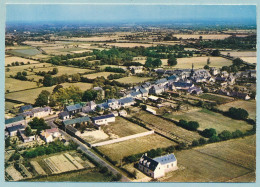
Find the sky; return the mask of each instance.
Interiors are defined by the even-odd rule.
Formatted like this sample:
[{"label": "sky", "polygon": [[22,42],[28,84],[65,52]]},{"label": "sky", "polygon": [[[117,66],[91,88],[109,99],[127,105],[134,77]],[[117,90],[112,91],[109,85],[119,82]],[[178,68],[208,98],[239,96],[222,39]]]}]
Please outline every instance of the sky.
[{"label": "sky", "polygon": [[44,22],[67,21],[76,21],[95,22],[99,23],[103,22],[107,23],[108,22],[153,22],[176,21],[197,21],[204,20],[233,21],[256,24],[256,7],[251,5],[209,5],[169,5],[165,6],[159,5],[154,6],[150,5],[85,5],[87,4],[75,5],[62,4],[50,5],[10,4],[7,5],[6,18],[7,23],[10,22]]}]

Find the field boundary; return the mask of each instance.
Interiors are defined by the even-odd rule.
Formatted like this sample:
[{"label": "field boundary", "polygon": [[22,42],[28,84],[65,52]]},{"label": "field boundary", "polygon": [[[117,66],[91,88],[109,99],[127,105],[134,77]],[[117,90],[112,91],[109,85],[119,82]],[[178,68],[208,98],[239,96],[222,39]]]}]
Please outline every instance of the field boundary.
[{"label": "field boundary", "polygon": [[154,132],[152,129],[151,131],[140,133],[124,137],[115,139],[114,140],[110,140],[106,141],[93,144],[89,145],[92,147],[96,147],[100,146],[107,145],[120,142],[128,140],[135,138],[136,138],[152,134],[154,134]]}]

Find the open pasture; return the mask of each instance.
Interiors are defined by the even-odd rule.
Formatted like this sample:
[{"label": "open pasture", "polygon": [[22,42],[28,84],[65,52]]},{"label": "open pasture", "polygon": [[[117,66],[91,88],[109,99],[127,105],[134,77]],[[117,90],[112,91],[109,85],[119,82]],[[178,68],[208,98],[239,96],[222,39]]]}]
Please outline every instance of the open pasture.
[{"label": "open pasture", "polygon": [[70,86],[74,86],[78,87],[83,91],[90,89],[94,86],[90,83],[76,82],[78,83],[62,83],[62,85],[65,89],[66,88]]},{"label": "open pasture", "polygon": [[130,83],[132,84],[144,82],[148,81],[150,78],[145,77],[141,77],[131,76],[130,77],[126,77],[115,80],[122,83]]},{"label": "open pasture", "polygon": [[171,135],[178,137],[177,138],[189,143],[190,142],[194,141],[193,140],[201,138],[201,136],[196,132],[190,131],[180,127],[169,121],[163,119],[147,112],[143,111],[140,112],[135,114],[134,117],[139,119],[141,120],[151,128],[155,129],[153,130],[158,130],[166,133],[170,135],[168,136],[171,137]]},{"label": "open pasture", "polygon": [[234,100],[234,98],[222,95],[209,93],[205,93],[203,94],[202,94],[198,97],[200,98],[212,101],[214,101],[218,104],[222,104],[230,102]]},{"label": "open pasture", "polygon": [[82,76],[90,79],[94,79],[98,77],[102,77],[103,75],[104,78],[108,78],[106,77],[109,76],[111,74],[115,74],[117,73],[109,72],[97,72],[99,73],[87,74]]},{"label": "open pasture", "polygon": [[58,68],[58,73],[54,76],[59,76],[64,74],[73,75],[71,74],[83,73],[93,71],[88,69],[83,69],[74,67],[60,66],[53,66],[53,67],[49,67],[38,69],[37,68],[34,72],[44,71],[49,72],[47,71],[52,71],[55,67]]},{"label": "open pasture", "polygon": [[221,54],[228,55],[226,54],[230,54],[230,56],[237,57],[256,57],[256,51],[221,51]]},{"label": "open pasture", "polygon": [[7,65],[12,63],[15,62],[20,62],[18,63],[22,62],[26,64],[29,62],[30,62],[30,64],[40,63],[37,61],[28,59],[19,57],[11,56],[6,56],[5,59],[5,66],[7,66]]},{"label": "open pasture", "polygon": [[132,135],[148,131],[144,128],[139,126],[138,125],[131,122],[121,117],[116,117],[116,121],[112,123],[109,123],[109,125],[105,126],[101,129],[105,130],[103,131],[113,137],[118,137],[118,138]]},{"label": "open pasture", "polygon": [[[232,61],[221,57],[206,57],[207,56],[203,57],[193,57],[181,58],[177,58],[177,65],[169,68],[177,68],[182,69],[191,68],[193,63],[195,69],[202,68],[206,65],[207,65],[207,59],[209,58],[210,60],[210,67],[213,67],[220,68],[224,66],[228,66],[232,65]],[[167,61],[167,59],[162,59],[163,65],[164,66],[168,66]]]},{"label": "open pasture", "polygon": [[130,48],[143,46],[144,47],[149,47],[153,46],[153,44],[141,43],[123,43],[119,42],[121,43],[106,43],[106,45],[117,47]]},{"label": "open pasture", "polygon": [[218,109],[225,111],[226,111],[230,110],[228,109],[232,107],[238,108],[242,108],[246,110],[249,114],[249,118],[254,119],[256,118],[256,101],[254,100],[248,101],[240,100],[236,100],[238,101],[231,102],[218,106]]},{"label": "open pasture", "polygon": [[73,37],[66,39],[70,41],[74,41],[89,42],[94,42],[107,41],[114,40],[120,38],[116,35],[103,35],[101,36],[85,37],[86,38],[78,37]]},{"label": "open pasture", "polygon": [[174,34],[173,37],[175,37],[185,39],[191,39],[189,38],[199,39],[201,35],[202,37],[202,39],[206,40],[211,39],[218,40],[222,40],[231,36],[232,35],[226,34],[201,34],[203,35],[197,34]]},{"label": "open pasture", "polygon": [[42,87],[29,90],[21,91],[17,92],[9,93],[4,96],[6,97],[4,98],[11,99],[23,102],[28,103],[34,104],[35,102],[35,100],[41,92],[43,90],[48,90],[46,91],[52,92],[52,90],[53,90],[55,86],[51,86],[53,87]]},{"label": "open pasture", "polygon": [[37,86],[38,85],[34,82],[26,81],[22,81],[17,79],[11,78],[6,78],[5,81],[5,90],[9,90],[9,92],[17,91],[31,88],[36,88]]},{"label": "open pasture", "polygon": [[6,100],[5,105],[5,111],[9,111],[9,110],[13,109],[14,106],[17,105],[16,103],[8,102]]},{"label": "open pasture", "polygon": [[174,146],[177,144],[163,137],[156,134],[151,134],[153,135],[149,135],[133,139],[128,140],[121,142],[116,143],[97,147],[99,151],[111,158],[112,160],[117,161],[118,161],[124,157],[127,156],[135,154],[142,153],[148,151],[152,149],[162,148],[167,147],[172,145]]},{"label": "open pasture", "polygon": [[225,130],[232,132],[236,130],[242,130],[240,131],[245,132],[248,130],[252,129],[252,125],[250,125],[244,121],[240,120],[235,120],[218,113],[213,112],[206,109],[203,109],[195,112],[183,112],[183,114],[176,115],[174,114],[170,115],[172,116],[167,116],[170,118],[178,121],[182,119],[189,121],[197,121],[200,125],[201,126],[197,129],[199,130],[203,130],[207,128],[212,128],[216,129],[217,133],[219,133]]},{"label": "open pasture", "polygon": [[244,61],[250,63],[257,63],[257,57],[239,57]]},{"label": "open pasture", "polygon": [[[158,180],[164,182],[225,182],[237,177],[247,174],[251,171],[240,166],[221,159],[217,157],[202,153],[196,150],[192,149],[190,150],[185,150],[175,153],[176,157],[178,160],[178,165],[179,169],[175,171],[167,173],[165,177]],[[223,146],[222,146],[216,151],[221,153]],[[236,154],[233,154],[232,157],[236,157]]]},{"label": "open pasture", "polygon": [[7,52],[16,56],[21,56],[30,57],[41,53],[38,49],[34,48],[28,48],[24,49],[14,49]]}]

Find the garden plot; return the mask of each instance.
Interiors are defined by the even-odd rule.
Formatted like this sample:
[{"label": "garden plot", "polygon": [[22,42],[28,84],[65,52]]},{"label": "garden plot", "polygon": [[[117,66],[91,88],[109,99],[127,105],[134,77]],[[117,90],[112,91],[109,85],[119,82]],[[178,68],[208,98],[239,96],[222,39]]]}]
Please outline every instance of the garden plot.
[{"label": "garden plot", "polygon": [[42,168],[37,161],[30,161],[30,163],[34,169],[38,174],[39,175],[46,175],[46,173]]},{"label": "garden plot", "polygon": [[14,181],[18,181],[22,179],[23,179],[23,177],[20,172],[15,169],[14,166],[11,166],[7,167],[5,171],[7,172],[7,174],[11,176]]}]

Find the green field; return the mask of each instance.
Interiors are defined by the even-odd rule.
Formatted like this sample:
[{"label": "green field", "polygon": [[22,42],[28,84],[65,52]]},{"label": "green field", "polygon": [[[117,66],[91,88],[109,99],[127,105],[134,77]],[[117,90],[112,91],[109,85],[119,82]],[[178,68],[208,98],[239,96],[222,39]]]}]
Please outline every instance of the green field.
[{"label": "green field", "polygon": [[235,99],[230,97],[214,94],[210,94],[206,93],[199,96],[199,97],[203,99],[214,101],[218,104],[222,104],[233,101]]},{"label": "green field", "polygon": [[86,89],[90,89],[94,86],[90,83],[76,82],[78,83],[62,83],[62,86],[65,88],[70,86],[74,86],[78,87],[83,91],[88,90]]},{"label": "green field", "polygon": [[18,105],[15,103],[9,102],[5,102],[5,111],[11,110],[15,105]]},{"label": "green field", "polygon": [[249,115],[249,118],[254,119],[256,118],[256,101],[254,100],[247,101],[241,100],[237,100],[239,101],[236,101],[224,104],[219,106],[218,109],[225,111],[229,111],[227,110],[231,107],[239,108],[242,108],[248,111]]},{"label": "green field", "polygon": [[34,104],[35,102],[35,100],[41,92],[42,90],[46,90],[50,92],[52,92],[52,91],[55,86],[51,86],[53,87],[45,87],[37,88],[30,90],[21,91],[7,94],[6,93],[5,98],[10,99],[17,100],[22,102]]},{"label": "green field", "polygon": [[87,74],[82,77],[85,77],[91,79],[95,79],[95,78],[103,76],[104,78],[108,78],[106,77],[111,74],[115,74],[117,73],[109,72],[98,72],[100,73]]},{"label": "green field", "polygon": [[185,141],[185,142],[189,143],[193,141],[194,139],[198,139],[202,137],[196,132],[190,131],[178,126],[177,125],[173,123],[156,116],[145,111],[141,111],[141,112],[135,114],[134,117],[141,120],[147,125],[151,128],[152,128],[160,132],[166,133],[167,135],[168,136],[177,140]]},{"label": "green field", "polygon": [[139,133],[145,132],[148,131],[144,128],[139,126],[138,125],[128,121],[121,117],[116,117],[116,121],[112,123],[109,123],[109,125],[103,127],[102,129],[103,129],[105,133],[110,134],[117,135],[115,136],[122,137],[127,136]]},{"label": "green field", "polygon": [[52,176],[44,177],[36,179],[32,179],[28,181],[37,182],[41,182],[46,181],[55,182],[53,181],[62,182],[66,181],[75,182],[109,182],[111,181],[111,177],[106,176],[95,170],[85,170],[81,171],[78,171],[70,173],[65,174],[61,174]]},{"label": "green field", "polygon": [[126,77],[118,79],[115,80],[122,83],[130,83],[132,84],[144,82],[148,81],[150,78],[145,77],[141,77],[131,76],[130,77]]},{"label": "green field", "polygon": [[127,156],[135,154],[142,153],[148,151],[152,149],[161,148],[167,147],[173,145],[173,146],[177,145],[177,144],[163,137],[156,134],[151,134],[153,135],[149,135],[124,141],[122,142],[97,147],[99,151],[108,156],[114,161],[118,161],[124,157]]},{"label": "green field", "polygon": [[242,132],[246,132],[246,131],[251,129],[253,125],[250,125],[244,121],[240,120],[235,120],[218,113],[213,112],[206,109],[202,109],[194,112],[185,112],[182,114],[175,115],[175,114],[164,116],[178,121],[182,119],[189,121],[197,121],[200,125],[199,130],[203,130],[207,128],[214,128],[219,133],[223,131],[224,130],[228,130],[232,132],[236,130],[241,130]]},{"label": "green field", "polygon": [[9,53],[14,55],[17,56],[23,56],[27,57],[36,55],[41,53],[40,51],[35,48],[30,48],[26,49],[16,49],[8,51]]},{"label": "green field", "polygon": [[61,66],[54,66],[52,67],[50,67],[38,69],[34,70],[34,72],[44,71],[49,72],[47,71],[52,71],[54,67],[59,68],[58,69],[58,74],[57,74],[54,76],[59,76],[63,74],[67,74],[70,75],[79,73],[83,73],[92,71],[93,70],[85,69],[77,68],[73,67]]},{"label": "green field", "polygon": [[5,90],[9,90],[9,92],[17,91],[31,88],[37,88],[37,86],[36,82],[24,81],[19,80],[12,78],[6,78],[5,81]]}]

